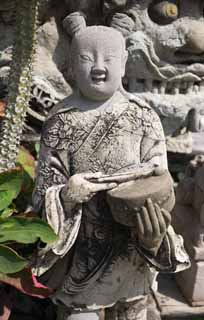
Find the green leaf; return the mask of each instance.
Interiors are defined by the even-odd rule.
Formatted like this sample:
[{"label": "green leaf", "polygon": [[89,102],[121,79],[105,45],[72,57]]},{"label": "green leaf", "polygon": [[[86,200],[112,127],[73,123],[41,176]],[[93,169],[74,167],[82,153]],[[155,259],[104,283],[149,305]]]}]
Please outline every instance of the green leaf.
[{"label": "green leaf", "polygon": [[23,180],[23,176],[21,168],[17,168],[11,171],[7,171],[0,174],[0,211],[1,211],[8,207],[12,202],[18,195],[20,193]]},{"label": "green leaf", "polygon": [[39,238],[45,243],[51,243],[57,240],[57,236],[56,235],[51,228],[47,223],[38,218],[33,218],[13,217],[2,219],[0,217],[0,242],[12,241],[16,241],[20,243],[26,243],[24,244],[32,243],[36,242]]},{"label": "green leaf", "polygon": [[19,152],[17,159],[17,163],[19,163],[23,168],[28,175],[33,179],[35,178],[35,161],[34,157],[30,154],[28,150],[21,146]]},{"label": "green leaf", "polygon": [[12,191],[0,191],[0,209],[1,211],[7,208],[12,202],[15,197],[16,193],[13,192],[15,191],[10,190]]},{"label": "green leaf", "polygon": [[41,143],[37,142],[35,144],[35,149],[37,156],[39,156],[40,148],[40,144]]},{"label": "green leaf", "polygon": [[19,185],[21,185],[22,181],[22,170],[20,167],[16,167],[15,169],[3,172],[4,173],[0,173],[0,191],[10,190],[10,189],[14,190],[18,189],[19,191]]},{"label": "green leaf", "polygon": [[0,245],[0,272],[6,274],[14,273],[18,272],[23,269],[24,269],[28,262],[17,254],[15,251],[8,247],[3,245]]},{"label": "green leaf", "polygon": [[15,206],[13,205],[10,207],[8,207],[1,212],[0,213],[0,217],[3,218],[7,218],[11,216],[16,210],[15,211]]}]

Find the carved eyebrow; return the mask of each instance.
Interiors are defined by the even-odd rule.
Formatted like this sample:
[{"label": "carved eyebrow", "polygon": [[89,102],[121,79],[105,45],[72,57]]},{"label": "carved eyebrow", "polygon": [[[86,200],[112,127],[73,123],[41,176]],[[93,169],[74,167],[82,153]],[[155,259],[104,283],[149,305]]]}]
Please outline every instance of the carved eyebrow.
[{"label": "carved eyebrow", "polygon": [[104,61],[107,61],[115,59],[121,59],[121,57],[119,55],[115,54],[109,54],[111,55],[107,55],[104,57]]},{"label": "carved eyebrow", "polygon": [[105,59],[114,58],[118,55],[114,54],[107,54],[105,57]]}]

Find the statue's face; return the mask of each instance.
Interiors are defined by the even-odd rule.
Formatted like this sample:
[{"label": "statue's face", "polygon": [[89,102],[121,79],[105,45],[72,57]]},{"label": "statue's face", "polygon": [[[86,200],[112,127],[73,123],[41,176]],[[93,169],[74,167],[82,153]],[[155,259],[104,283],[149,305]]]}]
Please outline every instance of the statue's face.
[{"label": "statue's face", "polygon": [[86,97],[92,100],[101,101],[107,100],[109,98],[117,91],[121,84],[121,79],[124,74],[125,62],[125,51],[122,45],[122,38],[114,31],[109,30],[108,32],[100,31],[94,33],[84,32],[77,44],[75,48],[74,69],[74,75],[80,92]]}]

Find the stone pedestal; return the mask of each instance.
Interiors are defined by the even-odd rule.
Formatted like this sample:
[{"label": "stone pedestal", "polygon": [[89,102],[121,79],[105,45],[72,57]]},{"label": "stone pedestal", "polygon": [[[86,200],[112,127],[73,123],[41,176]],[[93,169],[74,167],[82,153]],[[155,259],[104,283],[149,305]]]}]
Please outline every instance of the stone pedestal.
[{"label": "stone pedestal", "polygon": [[176,279],[178,284],[181,289],[183,294],[189,303],[193,306],[200,306],[204,305],[204,261],[198,262],[191,260],[192,264],[191,268],[182,272],[177,274]]},{"label": "stone pedestal", "polygon": [[175,228],[178,233],[182,234],[185,242],[185,246],[191,260],[191,268],[177,274],[176,277],[177,282],[185,298],[186,298],[190,305],[195,306],[200,306],[204,305],[204,229],[201,225],[194,209],[188,206],[176,205],[176,206],[173,212],[173,223]]}]

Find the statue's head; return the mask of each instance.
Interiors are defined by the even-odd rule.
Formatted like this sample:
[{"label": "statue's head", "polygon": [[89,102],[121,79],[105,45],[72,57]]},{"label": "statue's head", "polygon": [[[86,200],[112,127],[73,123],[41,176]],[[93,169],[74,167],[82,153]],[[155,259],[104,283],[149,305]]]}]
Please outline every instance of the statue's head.
[{"label": "statue's head", "polygon": [[125,48],[125,42],[120,32],[111,28],[102,26],[92,26],[83,29],[75,35],[72,44],[72,53],[73,73],[78,87],[82,95],[92,100],[100,101],[104,101],[111,97],[119,88],[121,85],[121,80],[125,72],[125,66],[127,58],[127,54]]}]

